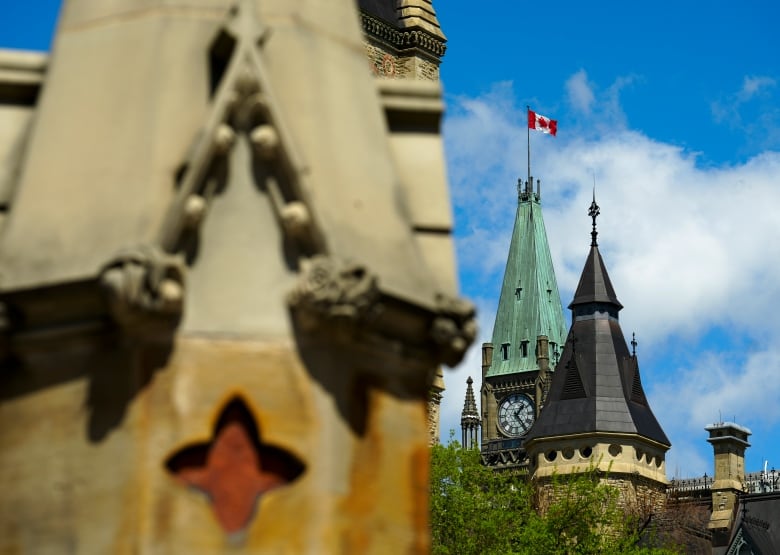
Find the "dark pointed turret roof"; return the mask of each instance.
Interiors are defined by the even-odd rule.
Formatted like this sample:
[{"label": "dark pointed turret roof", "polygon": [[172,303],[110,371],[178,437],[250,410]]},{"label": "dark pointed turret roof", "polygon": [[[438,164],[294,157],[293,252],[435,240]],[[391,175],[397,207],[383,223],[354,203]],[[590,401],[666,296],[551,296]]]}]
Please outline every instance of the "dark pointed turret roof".
[{"label": "dark pointed turret roof", "polygon": [[593,245],[591,248],[580,278],[579,282],[572,301],[569,306],[570,309],[578,305],[593,303],[608,303],[616,306],[618,310],[624,308],[618,300],[608,274],[603,260],[597,246]]},{"label": "dark pointed turret roof", "polygon": [[642,385],[636,356],[630,353],[618,320],[618,313],[622,306],[617,299],[595,239],[595,216],[593,242],[572,304],[572,323],[563,354],[554,373],[547,402],[526,438],[526,442],[540,438],[595,432],[636,434],[669,447],[670,442],[650,409]]}]

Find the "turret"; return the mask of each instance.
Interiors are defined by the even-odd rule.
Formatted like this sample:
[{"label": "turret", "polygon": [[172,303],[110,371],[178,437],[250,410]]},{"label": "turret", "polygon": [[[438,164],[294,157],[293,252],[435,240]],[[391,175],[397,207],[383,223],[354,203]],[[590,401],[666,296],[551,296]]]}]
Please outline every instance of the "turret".
[{"label": "turret", "polygon": [[479,448],[478,432],[480,424],[480,417],[477,409],[472,385],[474,380],[469,376],[467,380],[467,388],[464,405],[461,418],[462,442],[463,447],[467,449]]},{"label": "turret", "polygon": [[651,410],[643,390],[636,355],[629,352],[617,316],[621,308],[597,245],[596,218],[600,212],[594,198],[589,211],[593,224],[591,247],[573,300],[569,306],[572,311],[572,323],[564,349],[552,378],[549,394],[536,422],[526,437],[525,444],[533,476],[543,482],[554,475],[580,472],[592,467],[610,474],[610,479],[625,482],[623,492],[650,498],[650,505],[661,505],[665,489],[665,453],[671,445]]}]

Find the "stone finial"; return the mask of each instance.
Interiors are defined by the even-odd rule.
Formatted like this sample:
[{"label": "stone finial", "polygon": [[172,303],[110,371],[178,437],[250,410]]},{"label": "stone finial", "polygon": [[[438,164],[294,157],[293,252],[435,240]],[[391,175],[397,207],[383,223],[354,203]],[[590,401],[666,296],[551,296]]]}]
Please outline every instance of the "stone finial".
[{"label": "stone finial", "polygon": [[596,202],[595,197],[595,188],[594,186],[593,197],[592,202],[589,208],[588,214],[592,219],[592,233],[591,231],[592,241],[591,246],[597,246],[597,241],[596,220],[600,213],[600,208]]}]

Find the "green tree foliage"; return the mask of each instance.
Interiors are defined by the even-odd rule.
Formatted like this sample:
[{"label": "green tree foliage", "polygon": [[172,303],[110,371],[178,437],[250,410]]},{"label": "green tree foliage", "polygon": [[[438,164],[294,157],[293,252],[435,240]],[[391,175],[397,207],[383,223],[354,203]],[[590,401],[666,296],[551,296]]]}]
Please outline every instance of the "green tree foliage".
[{"label": "green tree foliage", "polygon": [[432,548],[433,555],[508,554],[514,555],[537,554],[606,554],[651,555],[672,554],[675,550],[639,547],[639,538],[642,522],[619,509],[617,489],[601,483],[593,470],[574,477],[556,478],[552,484],[552,499],[543,515],[538,512],[538,500],[533,487],[522,477],[508,473],[496,473],[480,464],[479,451],[462,449],[458,442],[452,440],[448,446],[438,445],[433,448],[430,489]]}]

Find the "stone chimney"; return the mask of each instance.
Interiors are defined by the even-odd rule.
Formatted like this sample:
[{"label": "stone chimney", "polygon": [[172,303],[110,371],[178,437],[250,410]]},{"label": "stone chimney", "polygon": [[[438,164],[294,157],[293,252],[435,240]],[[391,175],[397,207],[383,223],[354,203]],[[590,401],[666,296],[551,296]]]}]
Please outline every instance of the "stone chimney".
[{"label": "stone chimney", "polygon": [[727,542],[733,523],[739,493],[744,491],[745,477],[745,470],[744,459],[745,449],[750,446],[747,440],[751,433],[749,429],[730,422],[721,422],[705,427],[709,434],[708,442],[712,444],[714,451],[714,481],[712,485],[712,512],[708,527],[713,532],[713,546],[723,545]]}]

